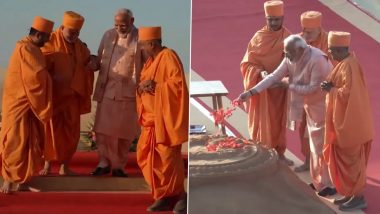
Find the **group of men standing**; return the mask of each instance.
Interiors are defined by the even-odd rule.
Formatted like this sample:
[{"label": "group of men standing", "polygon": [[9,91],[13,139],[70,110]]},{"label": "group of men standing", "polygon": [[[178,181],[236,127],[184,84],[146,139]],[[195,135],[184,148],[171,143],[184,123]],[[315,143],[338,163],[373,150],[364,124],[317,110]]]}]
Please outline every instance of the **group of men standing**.
[{"label": "group of men standing", "polygon": [[306,11],[301,16],[302,33],[292,35],[283,25],[284,13],[283,1],[266,1],[264,5],[267,25],[257,32],[250,41],[241,65],[245,91],[237,98],[238,102],[247,102],[249,132],[252,139],[264,143],[267,147],[275,149],[279,155],[279,159],[290,166],[294,164],[284,156],[286,146],[285,131],[287,126],[292,130],[299,129],[302,151],[306,158],[305,163],[294,170],[298,172],[310,169],[310,173],[313,181],[310,185],[321,196],[333,195],[337,192],[344,197],[334,200],[334,204],[339,205],[339,209],[345,211],[366,208],[367,205],[363,195],[366,179],[366,168],[374,132],[368,90],[363,75],[362,69],[356,57],[349,50],[351,36],[349,32],[332,31],[328,33],[321,27],[322,14],[317,11]]},{"label": "group of men standing", "polygon": [[138,29],[134,26],[134,19],[131,9],[119,9],[114,16],[114,28],[105,32],[99,46],[97,55],[91,55],[87,45],[78,38],[85,19],[79,14],[70,10],[64,13],[62,25],[53,32],[54,23],[42,17],[35,17],[28,36],[17,42],[9,64],[4,85],[2,121],[0,148],[2,159],[2,174],[4,181],[1,191],[6,194],[18,188],[27,187],[27,182],[36,174],[45,175],[51,173],[51,162],[55,161],[61,164],[59,175],[76,175],[68,167],[77,147],[80,135],[80,115],[91,112],[91,97],[93,93],[94,72],[99,71],[93,98],[97,105],[94,129],[97,139],[99,162],[97,167],[91,174],[95,176],[112,173],[112,176],[126,177],[124,170],[130,145],[142,129],[137,148],[137,159],[145,179],[151,188],[155,203],[148,207],[147,211],[159,211],[172,210],[176,213],[183,213],[186,209],[186,194],[184,188],[184,168],[181,152],[181,145],[188,139],[188,91],[181,61],[174,51],[162,45],[161,27],[146,27]]}]

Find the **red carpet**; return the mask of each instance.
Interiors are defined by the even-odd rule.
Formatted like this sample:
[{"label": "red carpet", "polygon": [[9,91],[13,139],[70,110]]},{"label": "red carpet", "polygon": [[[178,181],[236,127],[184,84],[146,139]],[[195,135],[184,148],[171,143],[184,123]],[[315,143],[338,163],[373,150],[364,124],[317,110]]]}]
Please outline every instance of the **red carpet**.
[{"label": "red carpet", "polygon": [[[78,173],[82,176],[89,176],[89,173],[93,171],[97,165],[98,163],[98,156],[96,151],[92,151],[94,152],[76,152],[70,165],[72,170],[77,173]],[[142,174],[136,160],[136,153],[131,153],[130,152],[129,157],[125,171],[128,173],[129,177],[142,177]],[[52,176],[58,175],[58,172],[59,166],[57,163],[53,163],[53,167],[52,168],[53,172]],[[183,155],[184,162],[185,166],[185,172],[187,175],[187,155]]]},{"label": "red carpet", "polygon": [[[12,195],[0,195],[0,213],[3,214],[85,214],[89,213],[94,214],[147,214],[146,209],[153,201],[149,194],[113,193],[106,194],[104,193],[17,193]],[[173,212],[160,212],[160,214],[168,214]]]},{"label": "red carpet", "polygon": [[[232,99],[236,98],[243,89],[242,81],[239,66],[246,49],[248,42],[255,32],[265,25],[263,6],[264,0],[243,0],[237,1],[221,0],[217,2],[210,0],[193,0],[192,5],[192,29],[191,68],[207,80],[222,80],[230,93],[228,97]],[[319,2],[315,0],[304,1],[294,0],[288,0],[285,4],[285,20],[284,25],[291,31],[296,33],[301,31],[299,21],[299,17],[302,12],[309,10],[317,10],[323,12],[323,25],[326,30],[340,30],[352,32],[352,49],[355,53],[363,66],[372,101],[373,115],[375,119],[375,132],[379,134],[380,128],[380,122],[376,119],[380,119],[380,93],[376,93],[380,88],[380,75],[378,67],[378,63],[380,54],[380,46],[376,41],[352,25]],[[380,204],[374,201],[380,197],[380,146],[375,137],[372,147],[372,151],[367,170],[368,176],[368,186],[365,193],[369,206],[366,213],[380,213],[375,210],[380,210]],[[300,149],[298,137],[293,133],[288,133],[288,146],[291,151],[300,157]]]}]

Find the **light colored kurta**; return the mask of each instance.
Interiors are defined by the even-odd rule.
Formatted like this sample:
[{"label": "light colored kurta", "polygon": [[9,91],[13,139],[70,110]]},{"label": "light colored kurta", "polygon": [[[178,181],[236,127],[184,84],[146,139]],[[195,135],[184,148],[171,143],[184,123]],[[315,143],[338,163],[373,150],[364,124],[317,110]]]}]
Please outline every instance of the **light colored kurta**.
[{"label": "light colored kurta", "polygon": [[48,122],[52,115],[52,84],[51,79],[47,71],[44,57],[41,52],[40,48],[33,44],[30,38],[27,37],[17,42],[16,47],[10,60],[9,65],[4,84],[4,89],[2,107],[2,122],[0,148],[0,152],[2,159],[2,168],[1,173],[4,181],[22,183],[27,182],[32,176],[36,175],[43,165],[42,153],[45,136],[43,124]]},{"label": "light colored kurta", "polygon": [[[310,148],[308,134],[307,125],[306,112],[304,112],[304,115],[302,120],[299,124],[299,133],[301,145],[301,150],[302,154],[306,157],[310,157]],[[321,32],[318,38],[314,41],[308,43],[308,45],[312,46],[319,49],[327,55],[329,55],[328,50],[328,33],[322,28],[321,27]],[[300,35],[302,36],[303,34],[301,31]],[[330,61],[332,61],[331,57],[330,56]]]},{"label": "light colored kurta", "polygon": [[98,49],[98,55],[101,65],[94,95],[94,100],[98,101],[94,126],[97,137],[98,150],[101,161],[107,159],[111,164],[113,168],[124,168],[127,160],[127,155],[131,142],[138,136],[139,128],[137,119],[136,98],[136,87],[139,80],[141,69],[141,53],[137,46],[138,38],[138,31],[134,26],[125,38],[120,37],[115,29],[108,30],[104,34]]},{"label": "light colored kurta", "polygon": [[98,56],[101,60],[101,65],[94,95],[94,100],[98,102],[94,130],[99,133],[106,135],[129,140],[133,140],[136,136],[138,132],[138,128],[136,104],[136,88],[137,82],[140,77],[141,67],[141,53],[137,46],[138,34],[137,30],[134,26],[126,38],[119,37],[114,29],[107,31],[104,35],[98,50]]},{"label": "light colored kurta", "polygon": [[328,78],[334,86],[327,95],[326,128],[324,154],[332,180],[339,194],[346,196],[359,195],[363,193],[366,182],[366,171],[371,145],[374,135],[372,112],[370,104],[370,100],[362,69],[356,57],[351,54],[347,58],[338,63]]},{"label": "light colored kurta", "polygon": [[[248,121],[248,125],[250,136],[252,140],[261,142],[267,147],[276,149],[279,154],[284,154],[286,147],[286,140],[285,136],[286,126],[286,105],[287,89],[283,88],[273,88],[265,91],[257,96],[251,97],[247,103]],[[266,71],[270,74],[278,66],[283,58],[283,40],[291,33],[284,27],[277,31],[270,31],[266,26],[257,31],[248,44],[246,52],[242,60],[240,67],[243,78],[244,89],[246,90],[256,85],[262,79],[260,73],[262,71]]]},{"label": "light colored kurta", "polygon": [[289,89],[288,112],[289,121],[301,121],[304,109],[306,111],[307,117],[307,125],[310,139],[311,161],[310,171],[314,184],[318,191],[327,186],[331,186],[331,182],[328,173],[326,164],[323,159],[322,153],[324,141],[325,121],[325,99],[326,93],[320,90],[320,83],[325,80],[327,76],[332,70],[332,65],[325,54],[320,50],[308,45],[299,61],[295,63],[290,62],[286,57],[276,70],[253,88],[259,92],[264,90],[280,80],[289,74]]}]

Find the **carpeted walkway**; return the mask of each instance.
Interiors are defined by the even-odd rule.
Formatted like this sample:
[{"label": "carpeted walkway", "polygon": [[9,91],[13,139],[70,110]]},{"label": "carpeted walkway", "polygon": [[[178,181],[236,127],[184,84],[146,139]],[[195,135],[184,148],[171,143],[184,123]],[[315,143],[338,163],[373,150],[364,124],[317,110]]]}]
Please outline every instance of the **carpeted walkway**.
[{"label": "carpeted walkway", "polygon": [[[0,195],[0,213],[3,214],[85,214],[89,213],[94,214],[142,214],[147,213],[146,209],[153,201],[150,194],[136,193],[26,193],[22,192],[11,195]],[[160,214],[168,214],[173,212],[160,212]]]}]

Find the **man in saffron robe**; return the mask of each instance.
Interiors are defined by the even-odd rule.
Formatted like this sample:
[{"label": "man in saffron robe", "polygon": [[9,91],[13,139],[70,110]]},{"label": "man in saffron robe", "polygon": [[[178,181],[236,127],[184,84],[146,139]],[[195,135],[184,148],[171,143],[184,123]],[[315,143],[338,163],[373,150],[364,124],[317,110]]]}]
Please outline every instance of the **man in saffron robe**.
[{"label": "man in saffron robe", "polygon": [[304,38],[308,45],[310,45],[319,49],[323,52],[328,55],[328,45],[327,41],[328,33],[323,29],[322,24],[322,13],[318,11],[307,11],[303,13],[302,13],[300,17],[301,26],[303,31],[299,34]]},{"label": "man in saffron robe", "polygon": [[144,177],[151,189],[153,197],[155,201],[146,211],[165,211],[172,210],[176,213],[182,213],[186,212],[186,204],[187,198],[184,188],[184,166],[181,154],[181,145],[188,140],[188,108],[189,100],[187,87],[182,64],[176,53],[172,50],[161,45],[161,27],[145,27],[139,29],[139,43],[144,53],[149,57],[145,63],[141,75],[140,82],[137,93],[137,98],[139,122],[142,126],[142,130],[137,147],[137,161],[143,173]]},{"label": "man in saffron robe", "polygon": [[366,169],[374,133],[373,123],[369,95],[361,65],[353,54],[349,52],[350,40],[350,33],[344,32],[330,31],[328,35],[328,43],[329,51],[334,59],[338,62],[329,76],[326,81],[321,84],[321,88],[328,92],[326,99],[327,104],[326,115],[326,127],[324,153],[325,160],[328,165],[330,175],[337,190],[343,197],[334,201],[334,204],[339,204],[339,209],[345,211],[359,209],[363,209],[367,207],[363,194],[366,182]]},{"label": "man in saffron robe", "polygon": [[131,143],[137,136],[139,129],[137,120],[136,99],[136,89],[140,76],[142,64],[141,55],[137,45],[138,41],[138,30],[133,24],[134,20],[132,11],[128,9],[119,9],[115,15],[115,28],[107,31],[103,37],[98,50],[98,58],[100,61],[100,68],[93,99],[98,102],[94,126],[94,130],[96,134],[97,143],[99,158],[99,162],[97,167],[91,174],[96,176],[110,173],[112,167],[112,176],[123,177],[128,175],[123,171],[127,161],[127,156]]},{"label": "man in saffron robe", "polygon": [[91,98],[94,75],[92,69],[87,65],[93,65],[90,63],[90,52],[86,45],[78,38],[80,33],[81,28],[84,22],[84,18],[79,14],[72,11],[67,11],[64,13],[62,26],[52,33],[50,40],[45,45],[42,49],[42,51],[46,58],[48,69],[53,81],[53,117],[46,128],[50,137],[48,141],[46,141],[44,154],[45,162],[44,169],[40,172],[41,176],[50,173],[50,161],[58,161],[61,165],[59,172],[60,175],[71,175],[76,174],[67,168],[77,148],[80,135],[80,115],[91,112]]},{"label": "man in saffron robe", "polygon": [[1,173],[4,181],[1,190],[4,193],[10,193],[13,184],[24,184],[30,180],[32,176],[36,175],[43,165],[42,153],[45,135],[44,132],[44,125],[52,118],[52,82],[47,70],[44,57],[40,49],[49,39],[54,23],[51,21],[38,16],[34,20],[28,36],[17,42],[13,53],[11,57],[4,84],[3,100],[2,105],[2,122],[0,147],[0,151],[2,159],[2,168]]},{"label": "man in saffron robe", "polygon": [[[265,74],[273,72],[283,59],[283,40],[291,33],[282,25],[284,16],[282,1],[268,1],[264,3],[267,25],[257,32],[250,41],[246,52],[240,66],[244,81],[244,89],[248,90],[262,80]],[[267,90],[257,96],[251,97],[247,103],[248,119],[249,132],[251,139],[264,143],[267,147],[276,149],[280,159],[289,165],[293,165],[293,162],[285,157],[284,153],[286,149],[286,139],[285,135],[286,129],[286,111],[287,89],[280,87],[276,87]]]},{"label": "man in saffron robe", "polygon": [[[300,19],[302,30],[300,34],[305,40],[307,44],[317,48],[324,52],[327,56],[328,54],[327,38],[328,34],[322,27],[322,13],[315,11],[307,11],[301,14]],[[302,120],[299,125],[299,135],[301,143],[301,151],[305,158],[305,162],[301,165],[294,168],[295,172],[300,172],[309,170],[310,166],[310,149],[308,133],[307,128],[306,116],[306,112],[304,112]]]}]

